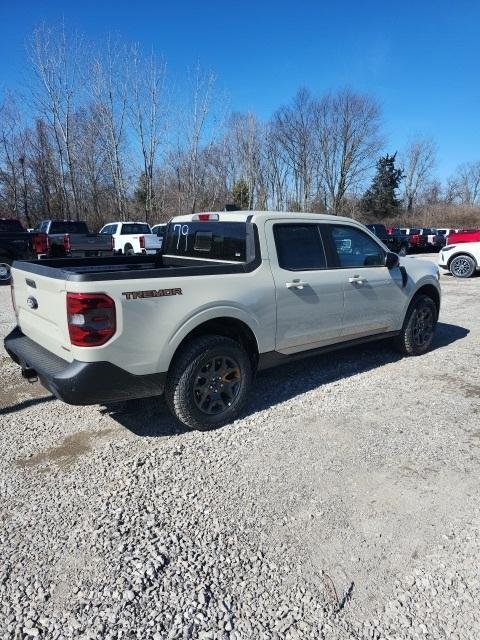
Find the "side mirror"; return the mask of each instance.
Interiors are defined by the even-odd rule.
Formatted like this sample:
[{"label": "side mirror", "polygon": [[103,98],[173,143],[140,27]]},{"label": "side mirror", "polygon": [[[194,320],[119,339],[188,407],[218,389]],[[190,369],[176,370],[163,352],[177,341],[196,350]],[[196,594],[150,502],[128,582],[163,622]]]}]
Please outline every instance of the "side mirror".
[{"label": "side mirror", "polygon": [[388,269],[392,269],[400,265],[399,256],[395,253],[391,252],[387,252],[385,256],[385,265]]}]

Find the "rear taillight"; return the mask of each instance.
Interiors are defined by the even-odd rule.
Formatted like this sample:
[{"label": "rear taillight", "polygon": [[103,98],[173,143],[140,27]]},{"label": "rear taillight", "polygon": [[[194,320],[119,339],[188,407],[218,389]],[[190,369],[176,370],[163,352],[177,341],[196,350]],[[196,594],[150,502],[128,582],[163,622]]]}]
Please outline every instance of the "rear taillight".
[{"label": "rear taillight", "polygon": [[116,330],[116,311],[114,302],[107,294],[97,294],[67,293],[67,314],[69,333],[72,345],[83,347],[99,346],[105,344],[114,334]]},{"label": "rear taillight", "polygon": [[48,252],[49,246],[48,238],[47,234],[43,233],[39,233],[34,237],[33,244],[34,250],[37,255],[43,254]]},{"label": "rear taillight", "polygon": [[141,249],[145,249],[145,237],[143,236],[139,236],[139,240],[140,246]]},{"label": "rear taillight", "polygon": [[70,252],[71,247],[70,238],[69,234],[65,234],[63,238],[63,243],[65,252],[68,253]]}]

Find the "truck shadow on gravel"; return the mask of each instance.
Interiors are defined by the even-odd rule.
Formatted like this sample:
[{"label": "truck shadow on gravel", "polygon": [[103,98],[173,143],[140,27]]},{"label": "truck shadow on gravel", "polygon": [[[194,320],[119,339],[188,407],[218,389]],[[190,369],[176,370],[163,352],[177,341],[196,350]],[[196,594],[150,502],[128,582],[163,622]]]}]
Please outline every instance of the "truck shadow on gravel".
[{"label": "truck shadow on gravel", "polygon": [[[278,368],[260,372],[257,377],[251,397],[241,417],[270,408],[323,385],[353,376],[400,360],[404,357],[393,350],[390,341],[384,340],[308,358],[280,366]],[[108,406],[102,411],[136,435],[144,437],[160,437],[180,434],[189,431],[170,414],[162,398],[146,398]],[[468,336],[469,330],[461,326],[439,322],[431,351],[445,347]]]}]

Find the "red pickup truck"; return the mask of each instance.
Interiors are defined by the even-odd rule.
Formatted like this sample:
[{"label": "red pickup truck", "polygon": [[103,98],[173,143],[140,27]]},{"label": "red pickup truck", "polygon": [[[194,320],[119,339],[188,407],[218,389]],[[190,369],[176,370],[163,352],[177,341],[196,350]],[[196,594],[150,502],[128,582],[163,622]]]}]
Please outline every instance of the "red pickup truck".
[{"label": "red pickup truck", "polygon": [[454,233],[450,233],[447,238],[446,244],[450,245],[471,242],[480,242],[480,230],[464,230]]}]

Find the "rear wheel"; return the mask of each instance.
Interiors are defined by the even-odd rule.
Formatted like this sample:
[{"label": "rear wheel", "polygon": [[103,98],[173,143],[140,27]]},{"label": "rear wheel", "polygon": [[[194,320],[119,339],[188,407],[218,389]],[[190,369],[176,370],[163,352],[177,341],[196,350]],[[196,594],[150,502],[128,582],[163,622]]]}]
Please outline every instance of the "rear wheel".
[{"label": "rear wheel", "polygon": [[455,277],[460,278],[468,278],[472,276],[475,272],[477,266],[475,260],[471,257],[467,255],[458,255],[451,260],[449,267],[450,271]]},{"label": "rear wheel", "polygon": [[175,357],[169,372],[165,389],[165,399],[170,410],[183,424],[192,429],[205,430],[213,429],[233,421],[238,415],[246,400],[252,383],[252,366],[246,351],[235,341],[225,337],[212,335],[199,337],[186,344]]},{"label": "rear wheel", "polygon": [[419,295],[413,299],[408,309],[400,335],[395,338],[395,345],[398,350],[405,355],[420,355],[426,352],[429,348],[432,342],[438,318],[438,312],[436,304],[429,296],[423,295]]},{"label": "rear wheel", "polygon": [[127,244],[124,249],[124,254],[127,256],[134,256],[135,254],[133,247],[129,244]]},{"label": "rear wheel", "polygon": [[398,255],[401,256],[406,256],[407,254],[407,247],[406,245],[402,245],[399,250]]},{"label": "rear wheel", "polygon": [[12,260],[8,257],[4,256],[0,256],[0,285],[6,284],[10,284],[11,274],[11,268]]}]

